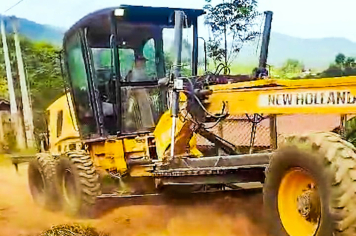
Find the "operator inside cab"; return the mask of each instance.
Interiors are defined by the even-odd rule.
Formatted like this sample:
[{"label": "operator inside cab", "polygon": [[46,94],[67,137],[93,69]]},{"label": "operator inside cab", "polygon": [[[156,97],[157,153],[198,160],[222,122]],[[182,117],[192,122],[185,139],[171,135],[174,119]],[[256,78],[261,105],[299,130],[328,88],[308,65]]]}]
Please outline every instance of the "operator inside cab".
[{"label": "operator inside cab", "polygon": [[136,53],[135,58],[134,68],[128,72],[127,77],[127,81],[132,82],[140,82],[147,81],[148,77],[146,73],[146,62],[147,60],[143,55],[137,54]]},{"label": "operator inside cab", "polygon": [[[154,120],[151,106],[150,105],[150,97],[149,93],[146,88],[131,88],[129,91],[128,97],[132,97],[129,100],[128,112],[128,116],[132,119],[127,119],[125,126],[126,131],[135,131],[146,130],[154,127]],[[147,59],[143,55],[139,54],[135,54],[135,60],[134,64],[133,69],[129,71],[126,77],[127,82],[143,82],[148,80],[148,76],[146,72],[146,65]]]}]

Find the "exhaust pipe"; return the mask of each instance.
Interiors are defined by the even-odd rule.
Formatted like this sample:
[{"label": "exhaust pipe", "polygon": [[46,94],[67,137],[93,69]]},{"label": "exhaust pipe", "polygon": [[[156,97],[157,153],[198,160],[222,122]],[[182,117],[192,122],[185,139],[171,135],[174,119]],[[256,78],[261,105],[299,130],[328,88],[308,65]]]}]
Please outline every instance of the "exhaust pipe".
[{"label": "exhaust pipe", "polygon": [[172,160],[174,158],[175,140],[175,133],[179,110],[179,90],[183,89],[183,85],[182,81],[179,81],[181,66],[182,42],[183,32],[183,21],[184,11],[175,11],[175,39],[174,43],[175,53],[174,72],[173,85],[174,83],[173,89],[171,109],[172,116],[171,139],[171,150],[170,155]]},{"label": "exhaust pipe", "polygon": [[260,56],[259,64],[259,68],[256,73],[255,77],[257,78],[261,78],[267,76],[268,76],[268,70],[266,69],[267,65],[268,51],[270,39],[272,22],[273,18],[273,12],[271,11],[266,11],[265,13],[264,11],[265,17],[265,22],[264,29],[262,37],[262,42]]}]

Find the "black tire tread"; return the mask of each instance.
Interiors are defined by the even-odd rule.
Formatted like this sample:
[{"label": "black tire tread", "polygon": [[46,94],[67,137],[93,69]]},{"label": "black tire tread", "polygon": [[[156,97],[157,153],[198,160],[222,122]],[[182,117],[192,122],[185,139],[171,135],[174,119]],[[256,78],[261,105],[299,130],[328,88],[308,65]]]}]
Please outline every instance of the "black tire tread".
[{"label": "black tire tread", "polygon": [[[34,161],[38,163],[40,170],[43,174],[45,181],[46,202],[44,203],[44,207],[50,210],[57,210],[61,207],[60,206],[58,198],[58,189],[56,171],[56,166],[57,162],[56,161],[50,154],[46,153],[37,153]],[[31,181],[30,184],[32,184]]]},{"label": "black tire tread", "polygon": [[48,182],[53,184],[53,186],[55,185],[56,169],[56,163],[54,159],[50,154],[44,153],[38,153],[36,156],[36,158],[40,165],[42,167],[45,174],[46,179]]},{"label": "black tire tread", "polygon": [[79,214],[86,215],[88,211],[92,208],[96,201],[97,196],[101,195],[101,185],[99,181],[99,176],[92,161],[90,157],[87,153],[83,151],[77,152],[68,152],[66,155],[72,163],[76,168],[78,172],[80,186],[81,194],[81,199],[82,205]]}]

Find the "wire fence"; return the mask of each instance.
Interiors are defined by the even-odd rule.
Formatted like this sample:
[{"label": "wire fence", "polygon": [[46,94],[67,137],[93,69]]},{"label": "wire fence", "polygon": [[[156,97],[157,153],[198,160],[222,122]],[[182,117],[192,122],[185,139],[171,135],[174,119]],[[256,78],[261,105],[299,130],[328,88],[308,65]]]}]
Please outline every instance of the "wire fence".
[{"label": "wire fence", "polygon": [[[229,117],[219,124],[208,130],[209,131],[235,145],[241,153],[248,153],[250,149],[252,145],[255,152],[267,150],[271,149],[270,126],[270,119],[267,117],[256,125],[254,142],[252,143],[252,137],[253,123],[248,119],[246,115],[242,115],[237,117]],[[324,131],[324,132],[335,131],[340,127],[341,121],[341,116],[338,114],[293,114],[289,115],[283,115],[277,116],[277,145],[281,144],[288,135],[301,135],[309,133]],[[197,136],[197,145],[204,150],[214,149],[214,145],[201,136]],[[212,125],[210,124],[206,124],[207,127]],[[254,115],[248,115],[251,117]],[[348,117],[350,120],[351,116]]]}]

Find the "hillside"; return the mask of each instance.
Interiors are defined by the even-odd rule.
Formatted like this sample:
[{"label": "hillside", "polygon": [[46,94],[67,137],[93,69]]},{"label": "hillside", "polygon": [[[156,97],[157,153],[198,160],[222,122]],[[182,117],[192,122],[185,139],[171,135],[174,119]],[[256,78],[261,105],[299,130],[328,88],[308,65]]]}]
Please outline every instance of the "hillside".
[{"label": "hillside", "polygon": [[[293,37],[278,33],[273,32],[271,36],[269,51],[269,64],[278,66],[280,65],[289,58],[297,59],[303,62],[307,67],[320,68],[326,68],[334,59],[338,53],[343,53],[348,56],[356,56],[356,43],[344,38],[332,38],[310,39],[305,39]],[[257,42],[250,45],[246,45],[242,50],[237,61],[240,63],[257,63],[257,59],[259,54],[259,48],[256,56],[256,48]]]},{"label": "hillside", "polygon": [[[59,29],[55,27],[41,24],[21,18],[18,18],[18,29],[19,33],[24,35],[33,40],[38,41],[46,41],[56,45],[61,45],[61,43],[64,31],[63,29]],[[13,32],[12,27],[12,26],[9,20],[10,19],[9,15],[4,17],[5,21],[5,24],[6,32],[11,33],[9,32]],[[2,17],[1,14],[0,17]]]},{"label": "hillside", "polygon": [[[269,64],[279,66],[289,58],[297,59],[303,62],[308,67],[323,69],[327,67],[334,59],[336,54],[343,53],[348,56],[356,56],[356,43],[344,38],[332,38],[310,39],[304,39],[273,32],[271,38],[269,52]],[[46,25],[39,24],[25,19],[19,18],[19,32],[33,40],[37,41],[42,40],[50,42],[57,45],[61,45],[61,41],[65,30]],[[236,64],[251,65],[257,65],[258,62],[259,48],[256,52],[256,46],[258,42],[256,42],[244,46],[236,60]],[[8,22],[9,17],[5,17],[6,31],[11,32],[11,26]],[[200,46],[199,51],[200,56],[203,56],[203,48]]]}]

